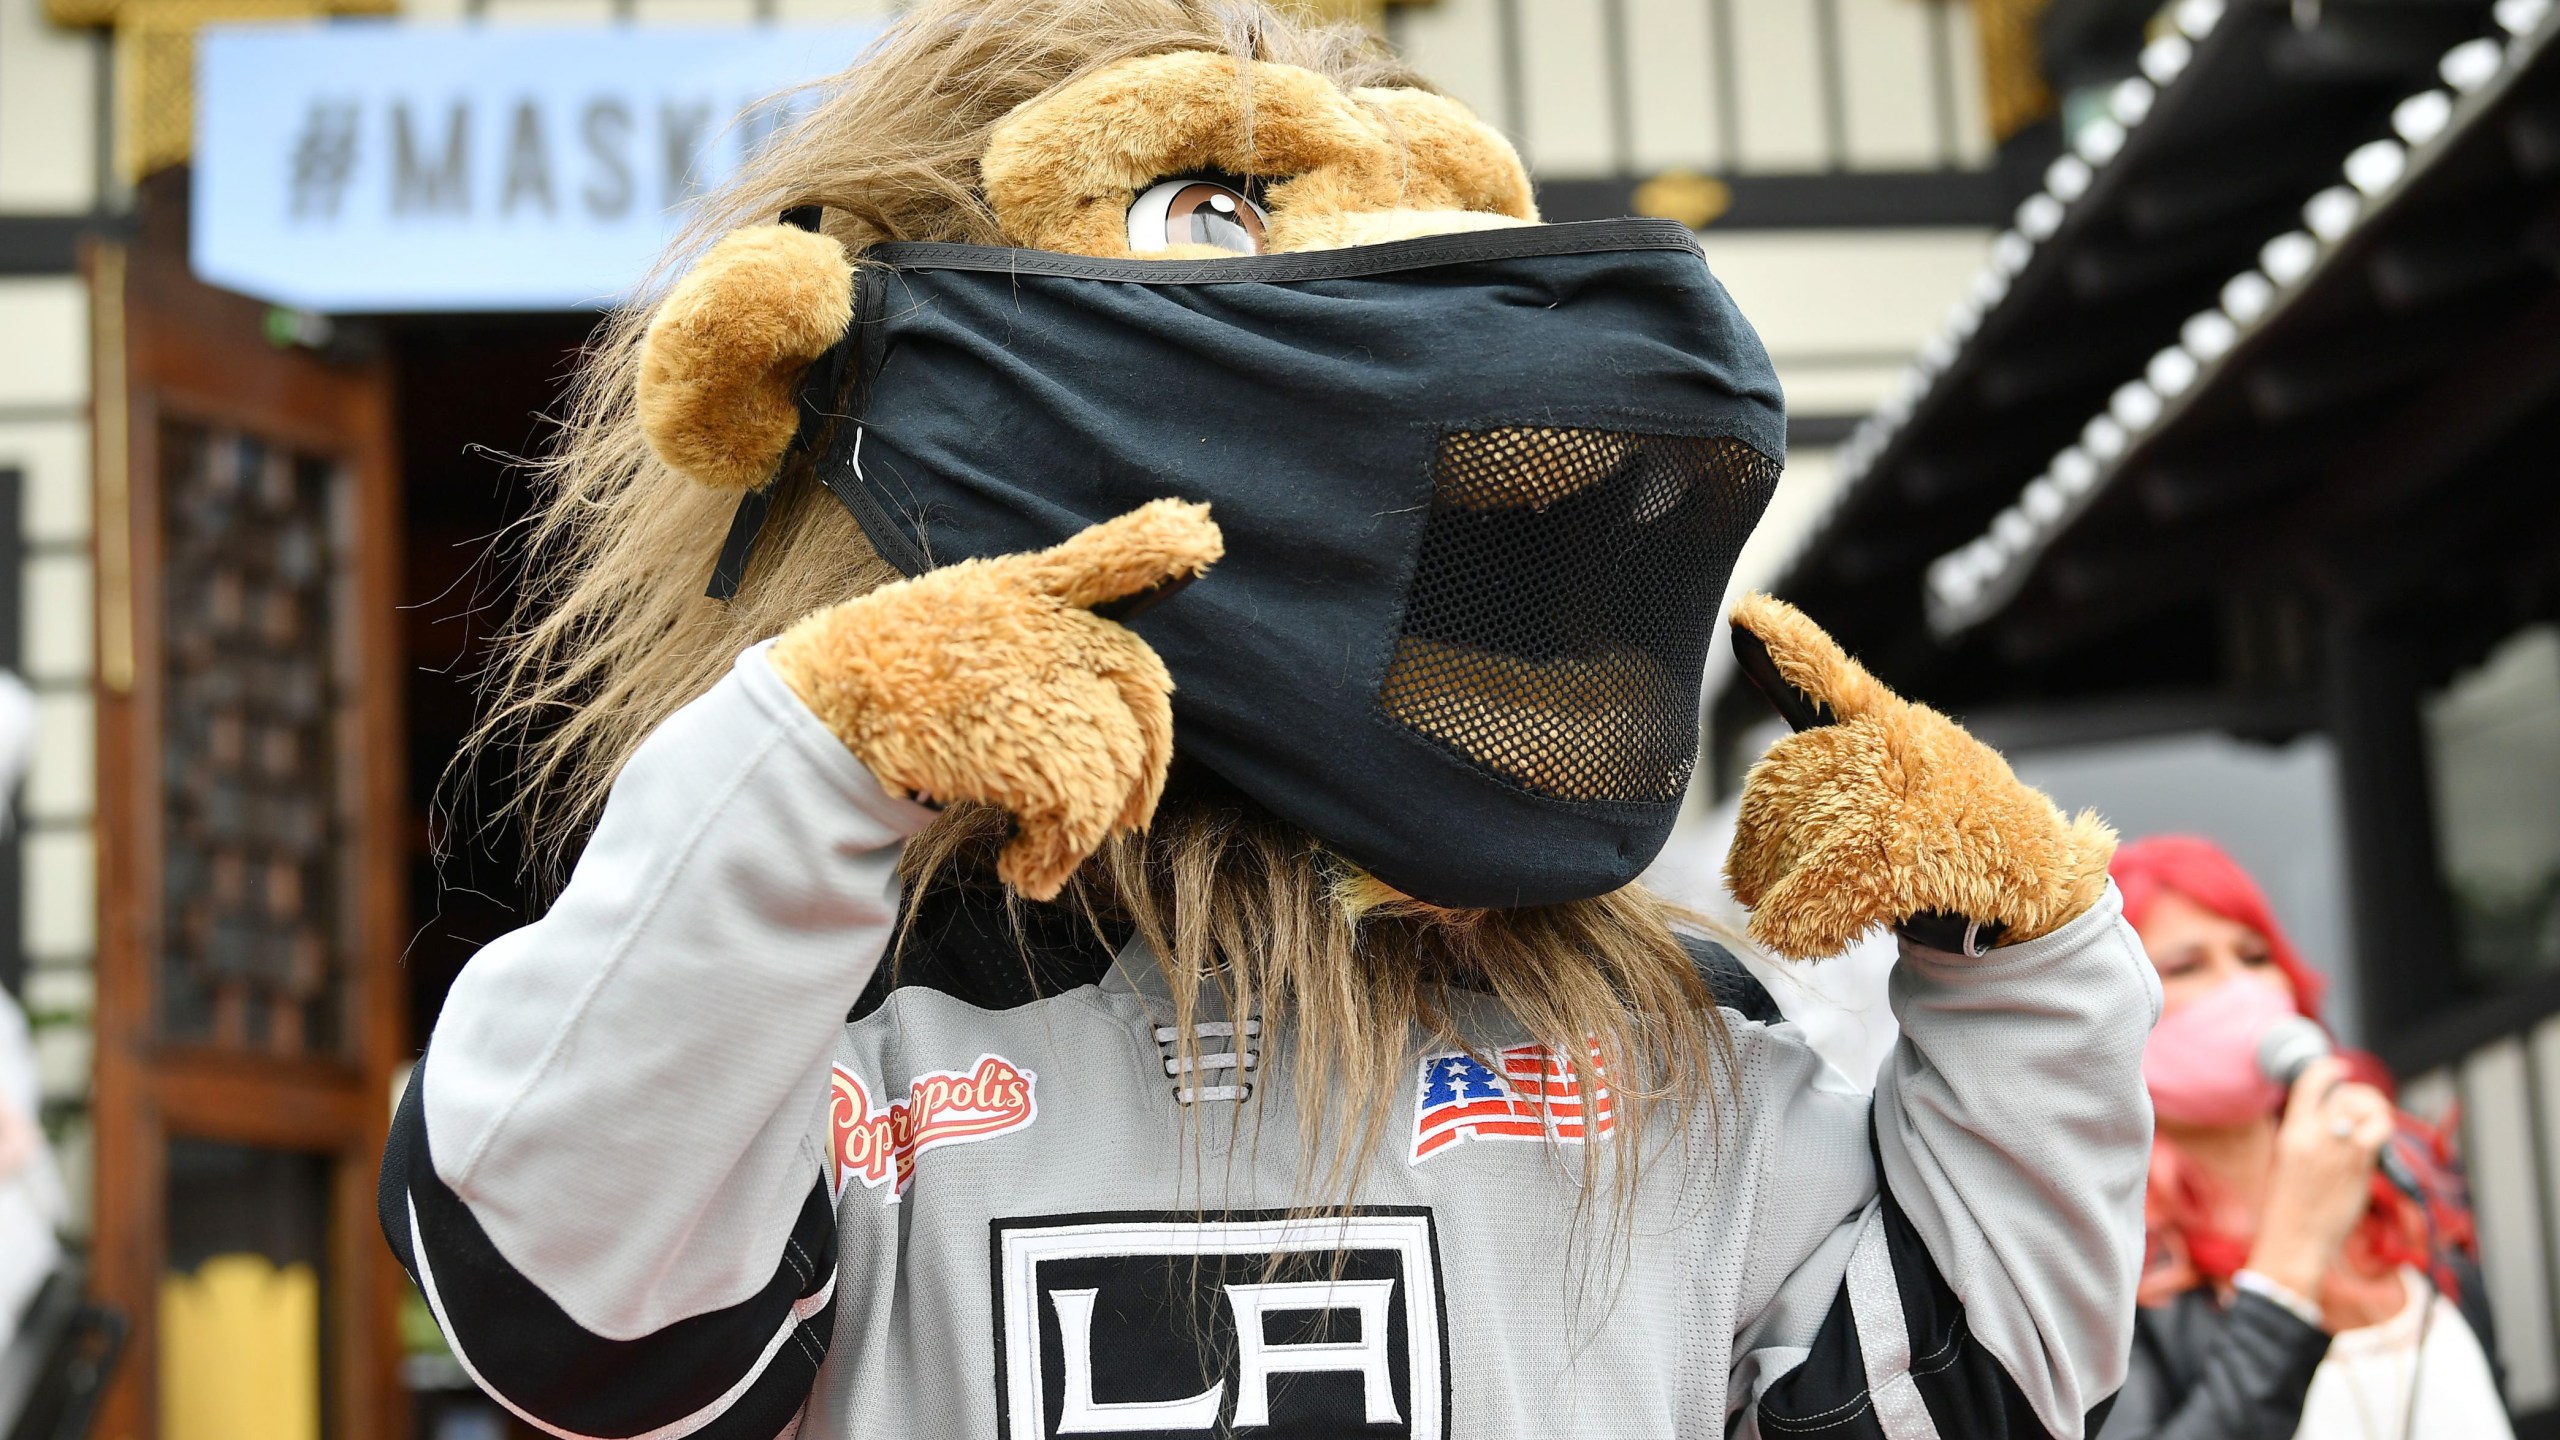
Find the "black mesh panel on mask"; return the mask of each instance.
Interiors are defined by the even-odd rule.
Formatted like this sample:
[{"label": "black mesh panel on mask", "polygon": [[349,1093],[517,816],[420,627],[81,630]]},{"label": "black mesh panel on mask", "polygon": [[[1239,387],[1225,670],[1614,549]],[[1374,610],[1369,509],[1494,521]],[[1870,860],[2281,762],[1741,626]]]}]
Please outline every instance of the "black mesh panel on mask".
[{"label": "black mesh panel on mask", "polygon": [[1530,792],[1574,801],[1659,803],[1680,797],[1695,766],[1699,688],[1712,621],[1737,554],[1770,498],[1782,466],[1739,439],[1525,426],[1446,434],[1437,452],[1432,500],[1404,619],[1379,698],[1387,716]]}]

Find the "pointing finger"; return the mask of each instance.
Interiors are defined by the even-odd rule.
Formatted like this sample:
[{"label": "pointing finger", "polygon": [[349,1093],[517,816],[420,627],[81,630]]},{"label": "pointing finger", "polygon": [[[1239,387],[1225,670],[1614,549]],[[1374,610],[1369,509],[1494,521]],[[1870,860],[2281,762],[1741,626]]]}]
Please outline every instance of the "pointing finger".
[{"label": "pointing finger", "polygon": [[[1778,677],[1802,696],[1809,724],[1850,719],[1900,703],[1897,697],[1844,651],[1831,637],[1793,606],[1757,591],[1741,598],[1730,615],[1739,648],[1745,635],[1761,643]],[[1792,708],[1780,699],[1781,710]]]},{"label": "pointing finger", "polygon": [[1205,504],[1162,498],[1116,518],[1096,524],[1052,548],[1020,559],[1021,572],[1032,587],[1074,607],[1089,608],[1196,577],[1223,555],[1223,537]]}]

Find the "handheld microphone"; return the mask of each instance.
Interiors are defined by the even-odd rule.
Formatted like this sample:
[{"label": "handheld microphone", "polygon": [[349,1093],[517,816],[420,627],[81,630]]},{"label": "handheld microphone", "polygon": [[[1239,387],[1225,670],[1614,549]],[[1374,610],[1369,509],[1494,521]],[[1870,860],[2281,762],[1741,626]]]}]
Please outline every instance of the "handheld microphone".
[{"label": "handheld microphone", "polygon": [[[2327,1033],[2313,1020],[2294,1015],[2275,1023],[2262,1037],[2256,1051],[2256,1063],[2263,1076],[2289,1091],[2310,1064],[2335,1052]],[[2396,1136],[2386,1140],[2377,1157],[2377,1168],[2394,1187],[2423,1205],[2427,1199],[2416,1178],[2397,1151]]]},{"label": "handheld microphone", "polygon": [[2261,1038],[2256,1051],[2256,1063],[2263,1076],[2289,1091],[2305,1069],[2312,1063],[2333,1053],[2333,1046],[2327,1034],[2316,1022],[2301,1016],[2290,1016],[2272,1025]]}]

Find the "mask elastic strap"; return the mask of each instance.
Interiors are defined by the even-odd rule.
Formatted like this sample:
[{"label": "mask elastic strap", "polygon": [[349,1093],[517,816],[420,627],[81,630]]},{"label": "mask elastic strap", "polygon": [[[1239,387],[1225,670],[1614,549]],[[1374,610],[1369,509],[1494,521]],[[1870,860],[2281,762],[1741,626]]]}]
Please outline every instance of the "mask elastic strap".
[{"label": "mask elastic strap", "polygon": [[747,565],[771,507],[773,485],[769,485],[741,495],[706,591],[707,598],[725,602],[732,600],[740,588]]},{"label": "mask elastic strap", "polygon": [[[774,493],[791,460],[807,442],[809,417],[803,404],[800,428],[776,473],[765,485],[741,495],[705,593],[708,598],[724,602],[732,600],[742,585],[744,574],[771,508]],[[782,224],[813,233],[819,232],[823,210],[819,205],[802,205],[785,208],[779,218]]]}]

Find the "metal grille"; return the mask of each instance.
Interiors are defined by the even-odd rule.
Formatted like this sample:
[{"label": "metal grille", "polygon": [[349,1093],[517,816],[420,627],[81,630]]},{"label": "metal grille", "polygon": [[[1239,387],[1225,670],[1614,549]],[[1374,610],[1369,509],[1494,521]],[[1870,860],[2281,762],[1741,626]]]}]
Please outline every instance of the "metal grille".
[{"label": "metal grille", "polygon": [[1403,625],[1380,693],[1386,715],[1532,793],[1587,802],[1664,802],[1681,796],[1695,763],[1698,692],[1711,620],[1736,556],[1770,497],[1781,466],[1737,439],[1548,427],[1512,427],[1446,435],[1437,453],[1433,498]]},{"label": "metal grille", "polygon": [[353,868],[344,856],[352,779],[338,764],[343,634],[349,495],[340,467],[236,432],[173,425],[165,431],[165,921],[159,1002],[164,1035],[288,1055],[337,1049]]}]

